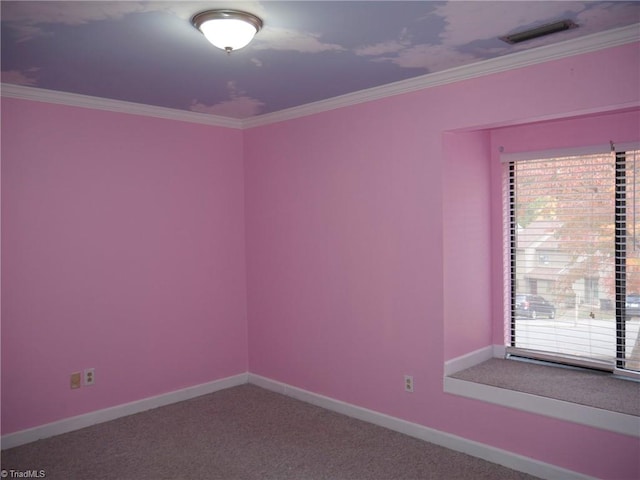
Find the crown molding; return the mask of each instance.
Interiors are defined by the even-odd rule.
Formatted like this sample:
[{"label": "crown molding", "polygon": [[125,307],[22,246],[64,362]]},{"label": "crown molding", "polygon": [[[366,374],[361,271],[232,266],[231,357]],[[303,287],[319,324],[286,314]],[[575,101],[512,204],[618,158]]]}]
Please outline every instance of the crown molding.
[{"label": "crown molding", "polygon": [[2,83],[0,87],[0,92],[3,97],[13,98],[87,108],[166,119],[216,126],[239,129],[243,128],[242,121],[238,119],[162,107],[84,95],[25,86]]},{"label": "crown molding", "polygon": [[500,57],[371,88],[311,103],[245,119],[237,119],[176,109],[148,105],[26,86],[1,83],[0,94],[5,97],[45,102],[181,121],[238,129],[251,128],[306,116],[401,94],[452,83],[563,58],[640,41],[640,23],[631,25],[507,55]]},{"label": "crown molding", "polygon": [[471,64],[363,90],[275,112],[244,119],[243,128],[250,128],[288,120],[387,97],[452,83],[563,58],[591,52],[635,42],[640,40],[640,24],[631,25],[569,40]]}]

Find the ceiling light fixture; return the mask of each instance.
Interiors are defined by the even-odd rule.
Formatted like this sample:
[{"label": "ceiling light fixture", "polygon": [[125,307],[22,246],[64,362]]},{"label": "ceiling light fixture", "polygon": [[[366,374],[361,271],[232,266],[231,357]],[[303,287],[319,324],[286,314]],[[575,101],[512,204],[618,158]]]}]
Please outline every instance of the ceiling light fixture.
[{"label": "ceiling light fixture", "polygon": [[578,27],[578,25],[571,20],[564,20],[547,24],[524,31],[500,37],[499,38],[505,42],[510,44],[514,44],[548,35]]},{"label": "ceiling light fixture", "polygon": [[234,10],[209,10],[196,14],[191,21],[194,26],[203,33],[207,40],[217,47],[229,53],[234,50],[242,48],[249,44],[257,32],[262,28],[263,24],[262,20],[256,16],[245,12]]}]

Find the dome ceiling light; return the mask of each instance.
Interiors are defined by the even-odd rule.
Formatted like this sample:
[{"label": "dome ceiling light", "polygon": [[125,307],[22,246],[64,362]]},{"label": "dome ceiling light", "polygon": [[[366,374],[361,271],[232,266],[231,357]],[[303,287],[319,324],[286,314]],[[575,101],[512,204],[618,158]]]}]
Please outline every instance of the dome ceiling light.
[{"label": "dome ceiling light", "polygon": [[192,18],[191,23],[199,30],[203,33],[207,40],[217,47],[229,53],[244,47],[249,44],[257,32],[262,28],[263,24],[262,20],[256,16],[242,11],[223,9],[225,10],[209,10],[197,14]]}]

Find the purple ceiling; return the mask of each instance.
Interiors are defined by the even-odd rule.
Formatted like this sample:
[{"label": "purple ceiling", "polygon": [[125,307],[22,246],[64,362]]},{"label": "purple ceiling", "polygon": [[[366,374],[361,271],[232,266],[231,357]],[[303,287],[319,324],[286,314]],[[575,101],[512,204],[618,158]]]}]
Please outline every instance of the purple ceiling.
[{"label": "purple ceiling", "polygon": [[[640,2],[484,1],[276,1],[248,2],[226,1],[101,2],[5,1],[1,3],[2,48],[1,53],[2,82],[237,118],[247,118],[480,61],[640,22]],[[189,22],[193,14],[212,8],[231,8],[248,11],[262,18],[265,25],[248,47],[228,55],[209,44]],[[502,35],[566,18],[575,21],[579,28],[511,46],[498,39]]]}]

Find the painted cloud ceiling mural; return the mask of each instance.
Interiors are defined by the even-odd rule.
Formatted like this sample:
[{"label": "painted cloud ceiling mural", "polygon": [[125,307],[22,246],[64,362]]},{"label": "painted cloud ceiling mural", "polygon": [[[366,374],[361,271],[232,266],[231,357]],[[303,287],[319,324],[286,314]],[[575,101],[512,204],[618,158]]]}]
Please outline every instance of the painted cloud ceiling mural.
[{"label": "painted cloud ceiling mural", "polygon": [[[640,22],[640,2],[610,1],[445,1],[273,1],[252,2],[230,1],[105,1],[1,1],[1,82],[242,119],[277,111],[415,77]],[[265,25],[248,47],[228,54],[212,46],[189,22],[194,13],[213,8],[232,8],[249,12],[261,17]],[[572,20],[580,27],[513,46],[499,40],[500,36],[564,19]]]}]

